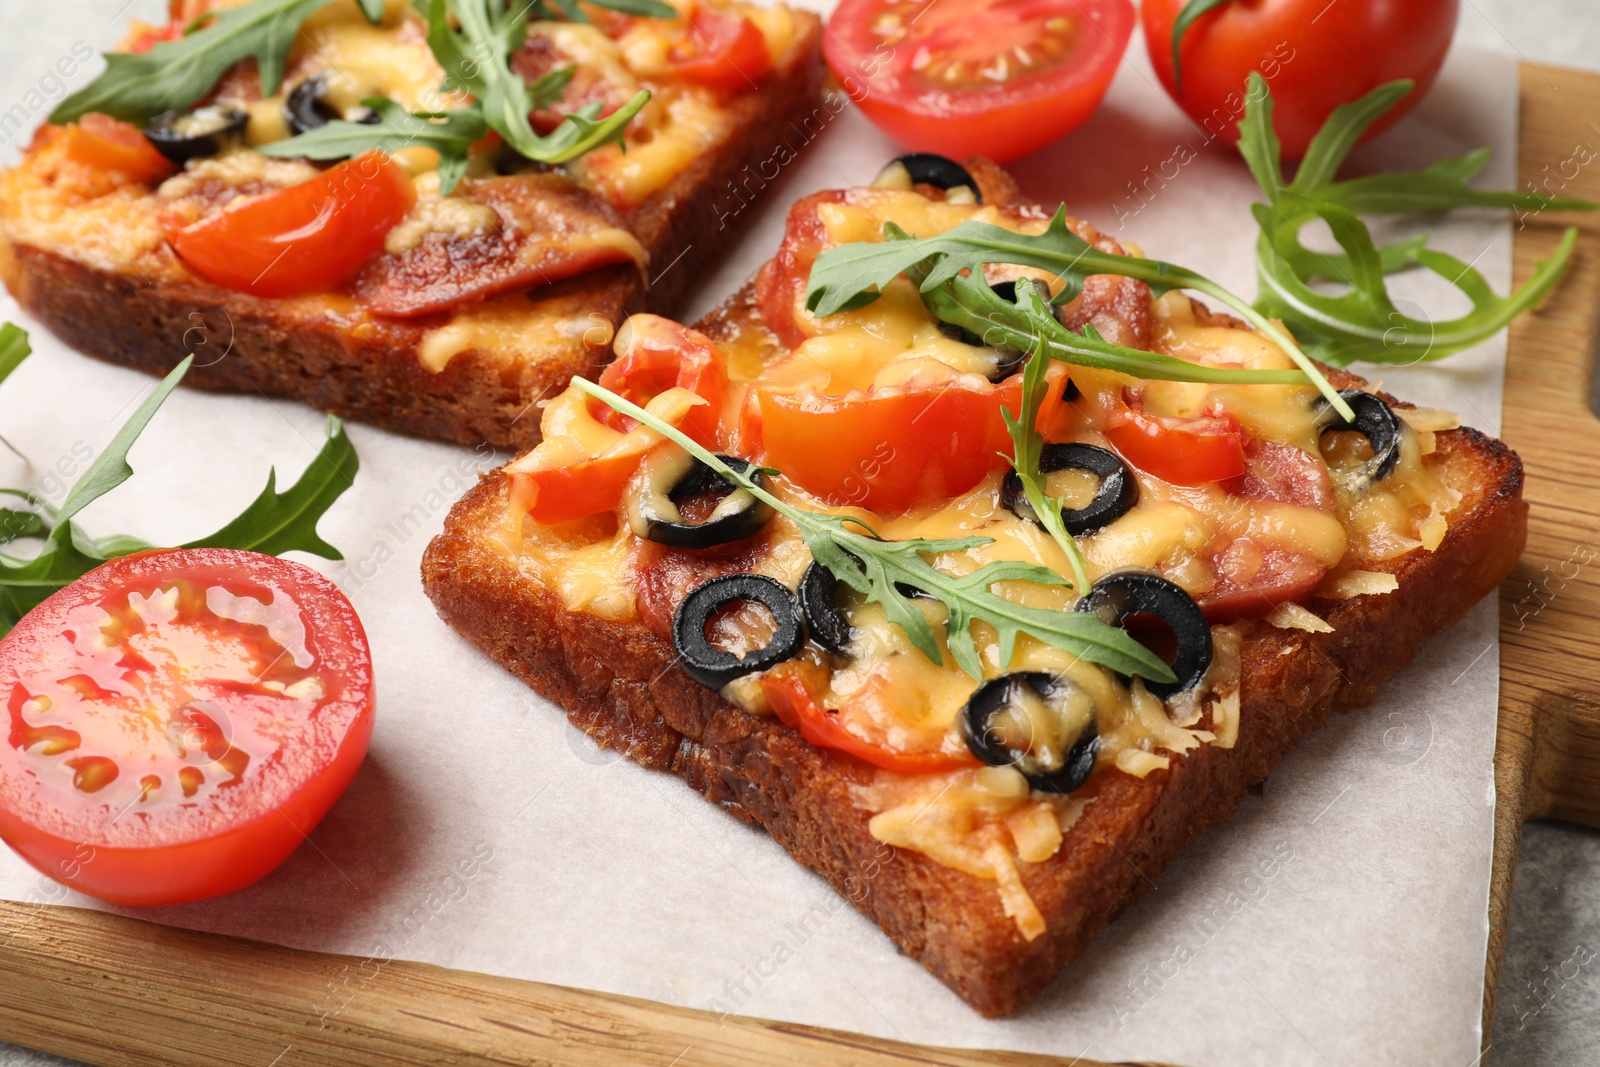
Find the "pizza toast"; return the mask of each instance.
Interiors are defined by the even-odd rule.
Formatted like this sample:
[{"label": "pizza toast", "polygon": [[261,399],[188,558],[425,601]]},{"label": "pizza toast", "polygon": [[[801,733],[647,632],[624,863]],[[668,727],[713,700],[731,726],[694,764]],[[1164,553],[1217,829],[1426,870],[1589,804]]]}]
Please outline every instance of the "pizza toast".
[{"label": "pizza toast", "polygon": [[[1142,896],[1189,841],[1226,817],[1296,744],[1335,711],[1361,707],[1420,653],[1430,637],[1462,618],[1510,572],[1527,537],[1521,463],[1504,444],[1368,389],[1358,376],[1328,368],[1325,376],[1346,397],[1364,391],[1413,424],[1427,454],[1418,458],[1444,503],[1417,520],[1432,527],[1431,548],[1379,549],[1380,538],[1345,547],[1334,569],[1268,605],[1250,607],[1212,587],[1195,594],[1205,605],[1217,654],[1205,676],[1212,696],[1185,709],[1169,703],[1167,724],[1190,732],[1101,752],[1094,771],[1062,806],[1056,845],[1029,858],[1025,823],[1007,824],[1017,855],[998,857],[992,875],[974,876],[949,840],[920,840],[903,811],[921,815],[969,770],[928,773],[837,738],[732,684],[720,690],[694,678],[673,630],[692,592],[720,576],[757,571],[795,588],[808,557],[781,519],[742,541],[701,549],[657,545],[630,534],[628,516],[549,524],[531,517],[517,464],[489,475],[457,505],[423,559],[423,584],[445,621],[544,696],[594,739],[647,767],[676,774],[714,803],[768,831],[797,861],[813,869],[978,1012],[989,1017],[1012,1014],[1085,948],[1098,931]],[[1119,278],[1091,279],[1075,309],[1101,332],[1148,344],[1174,319],[1232,341],[1255,335],[1240,322],[1172,293],[1157,302]],[[794,348],[773,326],[771,267],[764,276],[698,325],[698,334],[729,352]],[[965,496],[980,528],[994,534],[1001,475],[993,471]],[[1003,172],[969,163],[987,204],[1019,203]],[[1146,510],[1175,499],[1140,472]],[[1159,568],[1199,588],[1180,553],[1162,561]],[[1205,556],[1225,581],[1231,554]],[[1159,312],[1153,334],[1141,308]],[[1096,570],[1119,573],[1090,551]],[[836,697],[838,681],[812,685]]]},{"label": "pizza toast", "polygon": [[[633,310],[672,311],[735,235],[735,209],[766,188],[756,168],[815,135],[821,98],[820,20],[780,6],[758,10],[773,54],[753,80],[714,90],[685,83],[672,71],[625,64],[624,48],[655,25],[591,8],[597,26],[537,22],[512,62],[533,64],[529,77],[571,59],[579,72],[567,89],[575,104],[603,92],[589,68],[657,94],[629,127],[626,154],[616,144],[556,168],[473,145],[470,168],[453,196],[440,196],[436,156],[419,146],[393,156],[415,172],[418,201],[356,278],[293,295],[262,294],[212,280],[175,252],[174,229],[316,178],[320,171],[304,161],[260,154],[288,133],[280,116],[300,90],[339,76],[420,108],[442,75],[422,39],[417,15],[391,13],[383,26],[367,27],[352,3],[340,3],[308,20],[276,94],[267,99],[249,62],[225,74],[213,96],[236,101],[248,142],[143,174],[82,163],[78,123],[43,127],[17,166],[0,173],[0,277],[24,309],[70,345],[98,358],[161,375],[191,352],[196,358],[187,385],[294,399],[397,432],[474,445],[527,448],[538,440],[538,419],[529,406],[578,374],[594,375],[607,358],[614,328]],[[661,20],[663,33],[691,34],[680,20]],[[722,12],[708,3],[681,9]]]}]

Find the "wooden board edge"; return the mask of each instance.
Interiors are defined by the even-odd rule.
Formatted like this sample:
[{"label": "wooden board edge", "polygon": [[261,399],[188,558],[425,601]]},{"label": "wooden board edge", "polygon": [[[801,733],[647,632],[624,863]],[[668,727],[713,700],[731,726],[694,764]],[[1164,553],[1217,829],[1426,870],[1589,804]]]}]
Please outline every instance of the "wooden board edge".
[{"label": "wooden board edge", "polygon": [[[1590,406],[1600,320],[1600,214],[1536,211],[1516,213],[1513,280],[1520,285],[1556,249],[1569,225],[1580,234],[1566,278],[1539,309],[1511,326],[1501,437],[1523,456],[1531,521],[1527,552],[1500,591],[1501,679],[1496,760],[1495,840],[1483,1006],[1483,1048],[1490,1045],[1522,824],[1527,818],[1560,818],[1600,826],[1600,706],[1589,671],[1600,643],[1600,621],[1592,607],[1600,598],[1600,501],[1600,424]],[[1518,189],[1545,197],[1600,198],[1600,127],[1579,117],[1600,113],[1600,75],[1525,63],[1520,70]]]},{"label": "wooden board edge", "polygon": [[[278,1064],[377,1067],[467,1062],[487,1064],[551,1063],[634,1067],[832,1064],[841,1067],[901,1067],[912,1062],[944,1067],[1044,1067],[1064,1061],[1035,1055],[917,1046],[834,1030],[710,1013],[626,997],[400,961],[388,962],[289,949],[238,938],[182,930],[113,914],[73,908],[0,902],[0,1037],[54,1053],[118,1067],[130,1064]],[[1075,1060],[1076,1067],[1106,1067],[1091,1060]],[[123,1025],[137,1015],[139,1027]]]}]

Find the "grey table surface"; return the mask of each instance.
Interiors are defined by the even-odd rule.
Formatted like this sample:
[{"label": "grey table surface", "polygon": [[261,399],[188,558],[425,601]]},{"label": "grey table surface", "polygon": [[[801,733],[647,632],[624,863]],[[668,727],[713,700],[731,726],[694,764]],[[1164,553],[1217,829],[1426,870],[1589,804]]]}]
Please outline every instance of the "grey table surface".
[{"label": "grey table surface", "polygon": [[[1492,1045],[1481,1061],[1484,1067],[1541,1067],[1600,1064],[1600,832],[1556,823],[1531,823],[1525,829],[1514,887],[1508,939]],[[1514,54],[1526,60],[1600,71],[1600,9],[1593,0],[1463,0],[1458,39]],[[0,1042],[0,1067],[75,1067],[72,1061]],[[0,30],[12,30],[25,7],[17,0],[9,0],[0,16]],[[137,0],[128,6],[128,13],[155,20],[162,5],[154,0]],[[119,0],[106,0],[112,10],[123,6]]]}]

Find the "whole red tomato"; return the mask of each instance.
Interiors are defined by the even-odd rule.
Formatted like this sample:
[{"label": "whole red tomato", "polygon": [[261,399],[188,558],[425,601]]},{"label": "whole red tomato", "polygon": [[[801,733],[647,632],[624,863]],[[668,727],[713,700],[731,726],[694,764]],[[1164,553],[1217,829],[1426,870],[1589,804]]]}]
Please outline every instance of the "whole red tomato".
[{"label": "whole red tomato", "polygon": [[1417,83],[1411,94],[1372,127],[1369,137],[1395,123],[1424,97],[1443,62],[1457,23],[1460,0],[1227,0],[1193,21],[1181,39],[1181,86],[1173,75],[1173,25],[1191,0],[1142,0],[1141,19],[1151,61],[1169,94],[1212,137],[1236,143],[1249,72],[1261,71],[1273,93],[1275,126],[1286,159],[1298,160],[1333,109],[1385,83],[1405,77]]}]

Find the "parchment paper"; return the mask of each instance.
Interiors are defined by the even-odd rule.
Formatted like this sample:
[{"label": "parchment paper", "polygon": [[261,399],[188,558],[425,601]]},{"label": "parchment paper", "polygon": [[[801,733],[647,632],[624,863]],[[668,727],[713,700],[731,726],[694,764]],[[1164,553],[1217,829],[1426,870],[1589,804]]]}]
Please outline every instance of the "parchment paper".
[{"label": "parchment paper", "polygon": [[[594,748],[562,716],[440,624],[419,588],[419,554],[476,471],[509,457],[414,441],[353,425],[363,470],[322,528],[349,560],[328,566],[366,620],[379,670],[380,713],[368,764],[307,846],[261,884],[227,899],[137,914],[164,923],[363,957],[367,962],[306,1006],[308,1017],[332,1017],[355,998],[383,996],[384,963],[401,958],[924,1042],[1190,1064],[1471,1064],[1477,1055],[1490,859],[1497,660],[1493,601],[1432,643],[1371,709],[1340,718],[1301,746],[1229,823],[1198,840],[1150,893],[1016,1019],[984,1022],[766,837],[708,805],[680,783]],[[1253,291],[1251,185],[1238,159],[1184,119],[1155,84],[1137,38],[1106,105],[1083,131],[1015,167],[1026,191],[1248,294]],[[322,415],[292,403],[178,391],[133,451],[136,479],[82,516],[88,530],[176,542],[215,527],[256,493],[271,462],[294,475],[320,444]],[[36,355],[0,390],[0,431],[33,459],[29,467],[0,454],[0,484],[30,484],[54,500],[152,384],[149,378],[81,357],[35,328]],[[1421,112],[1359,154],[1362,167],[1413,166],[1486,143],[1497,149],[1485,180],[1503,188],[1514,178],[1516,69],[1501,55],[1458,49]],[[734,290],[775,247],[786,204],[813,189],[869,180],[894,149],[851,109],[843,107],[777,176],[766,203],[734,213],[744,243],[694,298],[691,318]],[[60,98],[47,70],[80,39],[99,49],[121,34],[119,0],[75,0],[9,13],[0,51],[0,100],[41,112],[26,90]],[[1459,410],[1470,424],[1497,429],[1504,342],[1500,339],[1444,365],[1378,374],[1400,396]],[[1502,291],[1508,282],[1511,228],[1505,219],[1462,217],[1429,222],[1438,244],[1473,262]],[[102,907],[46,881],[8,853],[0,855],[0,895],[16,900]],[[1455,313],[1432,286],[1415,292],[1439,317]],[[0,129],[7,162],[27,136]],[[158,18],[157,0],[138,0],[131,13]],[[7,297],[0,312],[32,326]]]}]

